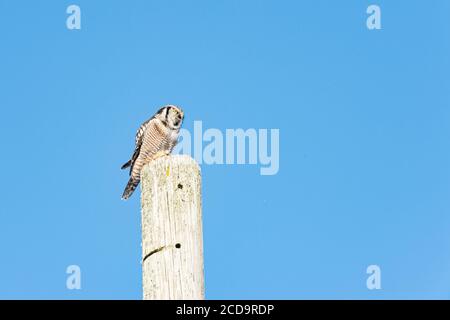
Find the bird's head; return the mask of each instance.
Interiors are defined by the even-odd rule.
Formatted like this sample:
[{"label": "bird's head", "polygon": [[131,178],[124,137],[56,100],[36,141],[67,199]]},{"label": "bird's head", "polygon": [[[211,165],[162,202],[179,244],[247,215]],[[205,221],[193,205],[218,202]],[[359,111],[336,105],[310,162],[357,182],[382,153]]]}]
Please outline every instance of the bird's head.
[{"label": "bird's head", "polygon": [[176,106],[172,105],[167,105],[159,110],[156,116],[157,117],[162,121],[166,123],[170,129],[178,129],[181,127],[184,117],[184,113],[182,109]]}]

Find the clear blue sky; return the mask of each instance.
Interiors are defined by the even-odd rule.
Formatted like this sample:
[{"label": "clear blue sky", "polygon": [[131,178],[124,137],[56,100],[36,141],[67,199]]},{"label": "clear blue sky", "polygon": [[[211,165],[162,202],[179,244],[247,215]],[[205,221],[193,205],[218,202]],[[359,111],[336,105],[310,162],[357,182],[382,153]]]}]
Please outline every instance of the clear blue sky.
[{"label": "clear blue sky", "polygon": [[[204,128],[280,128],[280,171],[275,176],[261,176],[257,165],[202,165],[206,298],[450,298],[450,1],[424,1],[237,1],[22,1],[0,0],[0,140],[2,149],[0,177],[0,298],[108,298],[141,299],[141,263],[139,198],[136,194],[127,202],[119,200],[128,176],[118,168],[130,156],[137,126],[167,102],[182,106],[187,116],[184,127],[192,130],[194,120],[202,120]],[[382,7],[382,30],[370,31],[366,28],[366,7],[374,2]],[[82,30],[71,31],[66,28],[66,7],[75,2],[82,10]],[[82,271],[82,291],[66,290],[66,266],[78,264]],[[366,287],[366,268],[373,263],[382,269],[382,290],[369,291]]]}]

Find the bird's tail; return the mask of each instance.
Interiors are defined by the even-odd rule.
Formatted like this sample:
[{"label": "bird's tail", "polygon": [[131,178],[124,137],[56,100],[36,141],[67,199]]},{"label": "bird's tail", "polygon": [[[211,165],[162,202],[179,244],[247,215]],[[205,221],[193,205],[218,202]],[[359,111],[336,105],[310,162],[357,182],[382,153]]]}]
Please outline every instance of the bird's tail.
[{"label": "bird's tail", "polygon": [[132,177],[129,180],[125,189],[122,196],[122,200],[127,200],[133,193],[138,185],[140,181],[139,180]]}]

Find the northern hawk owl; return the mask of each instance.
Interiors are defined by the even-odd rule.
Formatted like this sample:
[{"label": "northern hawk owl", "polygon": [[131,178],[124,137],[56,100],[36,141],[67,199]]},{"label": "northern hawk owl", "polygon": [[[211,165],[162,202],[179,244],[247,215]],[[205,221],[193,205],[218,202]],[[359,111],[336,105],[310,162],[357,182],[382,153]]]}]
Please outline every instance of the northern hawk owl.
[{"label": "northern hawk owl", "polygon": [[184,114],[181,108],[173,105],[167,105],[158,110],[155,115],[140,126],[135,137],[135,149],[131,159],[120,168],[123,169],[130,167],[129,174],[130,178],[121,198],[125,200],[130,197],[140,182],[140,176],[142,168],[148,163],[157,158],[163,156],[170,154],[177,142],[180,128],[184,118]]}]

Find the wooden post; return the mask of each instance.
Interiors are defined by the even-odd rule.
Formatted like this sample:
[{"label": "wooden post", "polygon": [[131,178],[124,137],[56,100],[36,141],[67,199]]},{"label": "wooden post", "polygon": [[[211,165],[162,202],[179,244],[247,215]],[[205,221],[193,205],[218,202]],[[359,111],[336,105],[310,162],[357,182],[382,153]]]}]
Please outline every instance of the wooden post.
[{"label": "wooden post", "polygon": [[201,177],[199,165],[190,157],[185,155],[167,156],[159,158],[144,167],[141,176],[142,191],[141,200],[142,219],[143,281],[143,299],[204,299],[203,239],[202,231]]}]

